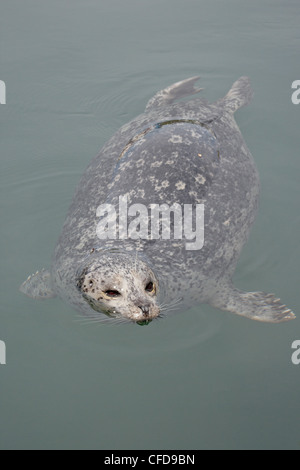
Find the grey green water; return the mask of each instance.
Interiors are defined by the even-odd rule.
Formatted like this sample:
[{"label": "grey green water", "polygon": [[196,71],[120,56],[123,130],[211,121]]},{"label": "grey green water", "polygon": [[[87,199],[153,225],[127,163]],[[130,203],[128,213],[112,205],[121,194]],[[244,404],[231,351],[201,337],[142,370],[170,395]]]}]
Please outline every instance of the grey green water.
[{"label": "grey green water", "polygon": [[[299,79],[300,5],[298,0],[159,0],[80,0],[66,1],[11,0],[0,4],[0,78],[7,86],[7,105],[0,105],[1,135],[1,230],[0,339],[6,343],[8,364],[0,366],[0,449],[300,449],[300,366],[293,365],[291,343],[300,338],[299,262],[299,172],[300,166],[299,141],[300,105],[291,104],[292,82]],[[237,285],[242,289],[275,292],[299,316],[294,322],[278,325],[260,324],[204,306],[141,327],[130,325],[114,326],[81,324],[75,311],[58,299],[41,302],[30,300],[18,292],[18,287],[29,274],[48,265],[76,184],[86,165],[115,130],[144,110],[147,100],[158,90],[176,81],[199,74],[206,98],[213,100],[223,96],[240,75],[250,75],[255,93],[252,105],[237,112],[237,120],[259,169],[262,185],[260,211],[249,241],[242,254],[235,277]]]}]

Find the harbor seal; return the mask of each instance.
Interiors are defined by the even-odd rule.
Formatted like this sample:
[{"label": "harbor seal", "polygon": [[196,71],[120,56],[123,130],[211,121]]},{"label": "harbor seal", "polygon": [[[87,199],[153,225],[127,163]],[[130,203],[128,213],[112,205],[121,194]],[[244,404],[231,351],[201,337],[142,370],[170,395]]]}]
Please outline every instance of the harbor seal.
[{"label": "harbor seal", "polygon": [[[254,161],[245,143],[234,118],[234,112],[251,100],[252,92],[248,77],[242,77],[235,82],[225,97],[211,104],[199,98],[188,101],[175,102],[180,98],[197,93],[201,90],[195,87],[198,76],[174,84],[159,92],[149,100],[144,113],[118,130],[88,167],[78,186],[55,251],[51,270],[43,270],[29,277],[21,286],[21,291],[31,297],[41,299],[59,296],[85,315],[119,321],[129,320],[143,325],[177,308],[183,310],[202,303],[258,321],[277,323],[293,319],[295,315],[274,295],[261,292],[243,292],[234,287],[232,279],[240,253],[256,216],[259,192],[259,177]],[[159,218],[158,236],[153,236],[142,209],[156,206],[162,210],[169,208],[170,233],[178,229],[178,208],[203,208],[199,237],[204,234],[204,239],[187,249],[187,240],[182,236],[162,236],[164,217]],[[107,218],[104,232],[99,229],[103,219],[102,206],[113,217],[115,209],[125,198],[127,206],[136,211],[135,231],[128,232],[128,225],[122,227],[120,211],[116,220]],[[190,233],[197,233],[191,228],[198,220],[194,212],[190,218]],[[115,229],[110,237],[101,236],[109,229]],[[147,235],[140,236],[143,228]],[[189,231],[185,223],[184,233]]]}]

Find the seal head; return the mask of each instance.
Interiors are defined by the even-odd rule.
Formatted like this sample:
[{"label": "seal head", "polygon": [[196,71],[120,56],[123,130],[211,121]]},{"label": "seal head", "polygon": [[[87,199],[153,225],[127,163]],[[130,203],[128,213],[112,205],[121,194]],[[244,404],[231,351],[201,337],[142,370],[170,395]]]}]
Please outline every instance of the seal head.
[{"label": "seal head", "polygon": [[134,256],[126,253],[100,252],[92,255],[85,261],[84,266],[80,268],[77,280],[77,287],[84,299],[95,311],[104,313],[112,318],[130,320],[140,324],[147,324],[155,318],[159,316],[160,310],[158,303],[158,298],[159,288],[158,281],[152,269],[142,260],[136,255]]}]

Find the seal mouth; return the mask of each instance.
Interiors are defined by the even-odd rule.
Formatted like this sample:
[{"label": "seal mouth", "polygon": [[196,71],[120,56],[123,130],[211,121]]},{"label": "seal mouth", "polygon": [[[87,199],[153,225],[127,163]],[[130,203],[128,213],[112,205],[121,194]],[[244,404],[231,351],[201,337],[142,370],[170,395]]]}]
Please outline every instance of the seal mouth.
[{"label": "seal mouth", "polygon": [[133,305],[132,310],[126,309],[127,311],[123,314],[127,319],[136,323],[142,325],[148,324],[155,319],[160,316],[160,308],[154,303],[150,303],[149,302],[139,305]]},{"label": "seal mouth", "polygon": [[91,297],[86,293],[82,293],[83,298],[89,305],[93,310],[97,312],[102,313],[113,320],[122,320],[137,324],[141,326],[147,325],[160,316],[160,310],[157,306],[153,305],[145,305],[137,307],[140,310],[137,312],[127,311],[123,313],[117,308],[108,308],[106,307],[95,299]]}]

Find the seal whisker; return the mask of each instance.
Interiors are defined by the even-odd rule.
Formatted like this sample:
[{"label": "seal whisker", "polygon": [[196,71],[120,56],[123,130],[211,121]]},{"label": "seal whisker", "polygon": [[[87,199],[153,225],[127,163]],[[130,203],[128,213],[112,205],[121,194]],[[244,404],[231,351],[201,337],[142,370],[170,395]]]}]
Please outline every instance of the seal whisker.
[{"label": "seal whisker", "polygon": [[182,302],[183,299],[182,298],[178,298],[168,303],[164,303],[159,305],[159,308],[162,310],[166,308],[173,307],[174,307],[178,305]]},{"label": "seal whisker", "polygon": [[170,308],[166,308],[163,310],[162,311],[166,313],[168,313],[172,311],[176,311],[177,310],[178,312],[179,307],[178,305],[178,307]]},{"label": "seal whisker", "polygon": [[93,317],[84,319],[81,321],[78,319],[74,321],[76,321],[82,325],[84,326],[85,325],[100,323],[104,323],[107,322],[107,318],[96,317]]}]

